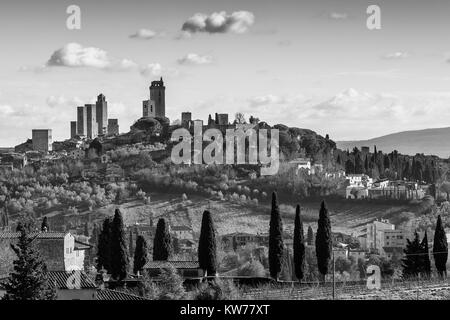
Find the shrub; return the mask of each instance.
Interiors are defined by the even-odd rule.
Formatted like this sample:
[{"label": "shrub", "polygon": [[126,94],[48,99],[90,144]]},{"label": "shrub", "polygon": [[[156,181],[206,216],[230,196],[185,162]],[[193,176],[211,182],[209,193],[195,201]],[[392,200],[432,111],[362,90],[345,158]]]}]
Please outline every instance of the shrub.
[{"label": "shrub", "polygon": [[140,189],[136,194],[137,198],[143,200],[145,200],[146,196],[146,193]]},{"label": "shrub", "polygon": [[159,288],[160,291],[158,295],[158,300],[180,300],[185,299],[186,293],[183,285],[183,281],[182,277],[178,274],[177,270],[169,263],[165,268],[161,270],[161,280]]},{"label": "shrub", "polygon": [[201,284],[193,293],[193,300],[236,300],[240,297],[239,291],[231,280],[223,280],[219,278],[210,282],[206,282]]},{"label": "shrub", "polygon": [[264,267],[258,260],[253,260],[247,262],[238,269],[238,276],[257,277],[264,277],[266,274]]}]

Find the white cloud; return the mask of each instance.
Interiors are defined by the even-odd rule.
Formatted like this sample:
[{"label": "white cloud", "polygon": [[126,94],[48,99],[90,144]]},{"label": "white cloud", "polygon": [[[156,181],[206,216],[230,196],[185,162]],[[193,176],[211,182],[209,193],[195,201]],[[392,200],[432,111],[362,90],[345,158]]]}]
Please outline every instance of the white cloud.
[{"label": "white cloud", "polygon": [[93,47],[84,47],[77,43],[68,43],[63,47],[55,51],[50,58],[47,63],[48,66],[80,67],[106,68],[111,66],[111,61],[108,56],[107,52],[101,49]]},{"label": "white cloud", "polygon": [[347,13],[343,13],[333,12],[329,14],[329,18],[336,20],[345,20],[349,17]]},{"label": "white cloud", "polygon": [[398,52],[388,53],[383,55],[382,58],[388,60],[394,60],[405,59],[410,57],[410,54],[406,52],[396,51]]},{"label": "white cloud", "polygon": [[237,33],[239,34],[244,33],[254,24],[255,20],[254,14],[248,11],[239,11],[228,14],[224,11],[219,12],[215,12],[210,15],[208,15],[201,13],[197,13],[185,21],[182,26],[182,31],[189,34],[200,32],[213,33]]},{"label": "white cloud", "polygon": [[0,103],[0,114],[4,115],[2,116],[7,116],[13,114],[14,112],[14,108],[13,110],[12,106],[8,105],[1,105]]},{"label": "white cloud", "polygon": [[268,95],[258,96],[253,97],[249,99],[249,103],[251,107],[256,107],[274,104],[283,104],[288,102],[288,99],[280,96],[269,94]]},{"label": "white cloud", "polygon": [[57,96],[52,95],[47,97],[46,102],[48,106],[52,108],[69,107],[73,107],[77,106],[82,105],[84,104],[83,100],[77,97],[70,98],[66,98],[66,97],[61,95]]},{"label": "white cloud", "polygon": [[194,53],[190,53],[177,60],[179,64],[183,64],[181,65],[187,64],[202,65],[207,64],[211,64],[213,60],[211,56],[207,55],[201,55]]},{"label": "white cloud", "polygon": [[151,63],[141,67],[140,73],[144,76],[158,76],[162,74],[162,72],[163,68],[162,68],[161,64],[157,63]]},{"label": "white cloud", "polygon": [[139,29],[138,31],[133,34],[129,36],[130,38],[143,39],[145,40],[154,39],[154,38],[163,36],[163,34],[161,33],[159,33],[153,30],[142,28],[144,29]]},{"label": "white cloud", "polygon": [[108,70],[127,70],[136,68],[137,64],[129,59],[120,59],[111,58],[106,51],[95,47],[84,47],[77,43],[69,43],[64,46],[53,53],[45,65],[48,67],[67,67],[72,68],[87,67]]}]

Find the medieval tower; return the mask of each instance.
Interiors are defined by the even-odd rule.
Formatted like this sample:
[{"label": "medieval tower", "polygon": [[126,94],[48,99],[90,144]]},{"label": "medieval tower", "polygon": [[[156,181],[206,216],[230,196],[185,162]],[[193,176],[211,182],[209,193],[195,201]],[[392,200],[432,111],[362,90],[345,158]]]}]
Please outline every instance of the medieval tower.
[{"label": "medieval tower", "polygon": [[150,99],[143,102],[143,117],[165,117],[165,88],[164,83],[162,78],[158,81],[152,81],[150,88]]}]

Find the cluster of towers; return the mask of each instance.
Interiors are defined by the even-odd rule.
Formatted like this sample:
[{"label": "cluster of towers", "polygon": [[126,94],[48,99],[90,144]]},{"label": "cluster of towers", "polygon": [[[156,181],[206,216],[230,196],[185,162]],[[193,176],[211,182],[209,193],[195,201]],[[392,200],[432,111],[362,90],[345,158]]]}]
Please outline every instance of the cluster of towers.
[{"label": "cluster of towers", "polygon": [[71,121],[70,126],[71,138],[74,138],[75,136],[86,137],[89,139],[94,139],[98,136],[113,135],[119,133],[118,119],[108,119],[107,101],[104,95],[100,93],[95,104],[87,104],[77,107],[77,121]]},{"label": "cluster of towers", "polygon": [[[114,135],[119,133],[119,128],[118,119],[108,119],[108,110],[106,98],[103,94],[100,93],[95,104],[87,104],[77,107],[77,121],[70,121],[70,135],[71,139],[77,136],[81,137],[85,137],[89,139],[94,139],[99,136]],[[149,99],[143,101],[143,117],[165,117],[165,88],[162,76],[159,80],[151,82]]]}]

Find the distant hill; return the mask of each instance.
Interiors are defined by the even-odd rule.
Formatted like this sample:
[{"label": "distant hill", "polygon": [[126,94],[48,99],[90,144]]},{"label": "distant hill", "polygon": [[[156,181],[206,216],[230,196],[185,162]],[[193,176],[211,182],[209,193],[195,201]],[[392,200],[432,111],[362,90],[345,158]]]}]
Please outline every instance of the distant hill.
[{"label": "distant hill", "polygon": [[450,127],[445,128],[439,128],[411,131],[406,131],[387,135],[367,140],[353,141],[336,141],[337,147],[343,150],[349,149],[350,150],[356,147],[366,146],[370,147],[371,152],[373,152],[373,146],[376,145],[378,150],[382,150],[385,154],[395,150],[403,154],[414,155],[418,153],[422,153],[426,155],[435,155],[444,158],[450,158]]}]

